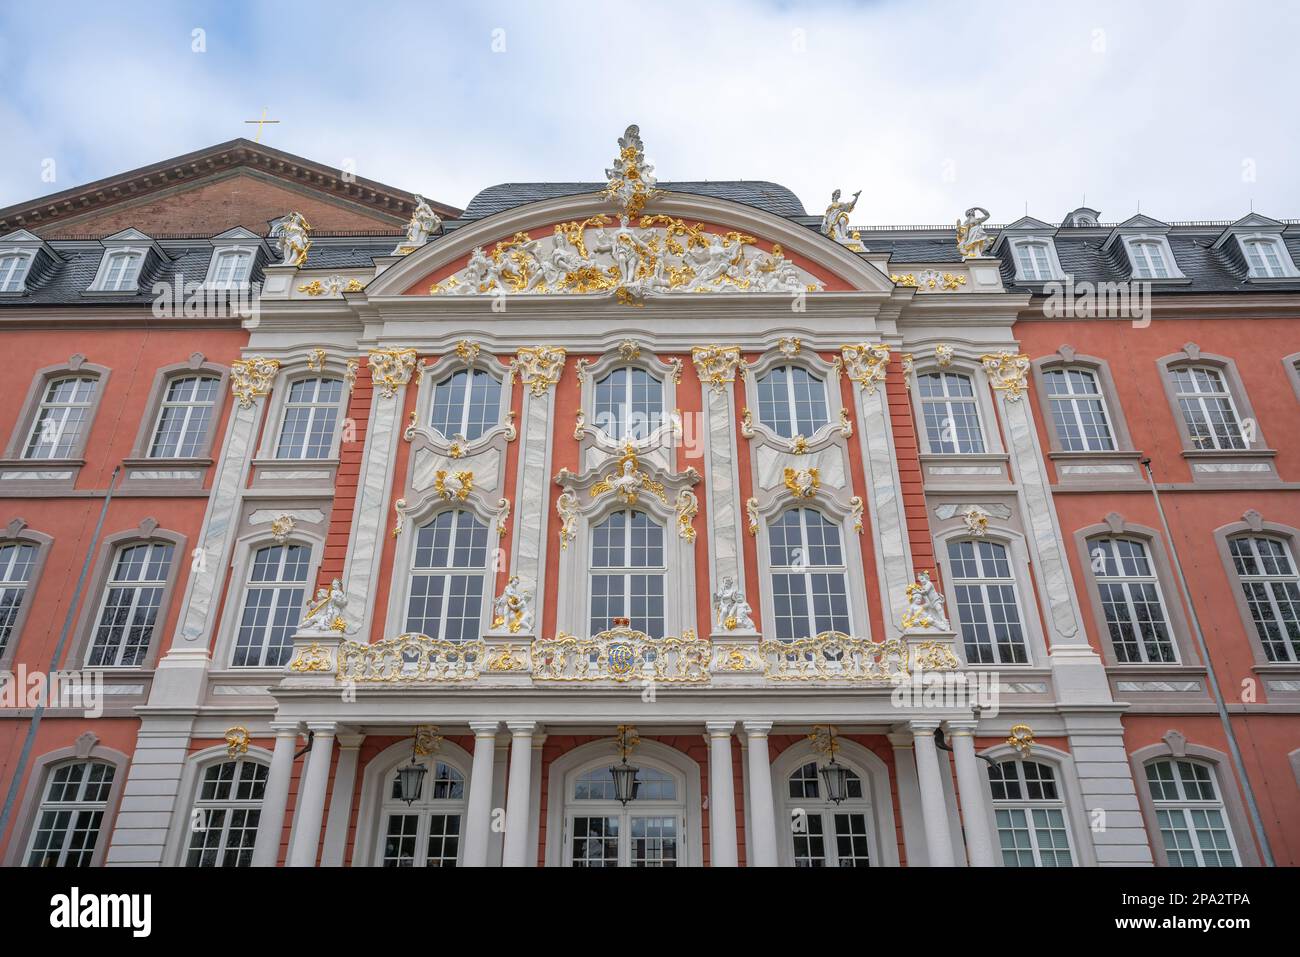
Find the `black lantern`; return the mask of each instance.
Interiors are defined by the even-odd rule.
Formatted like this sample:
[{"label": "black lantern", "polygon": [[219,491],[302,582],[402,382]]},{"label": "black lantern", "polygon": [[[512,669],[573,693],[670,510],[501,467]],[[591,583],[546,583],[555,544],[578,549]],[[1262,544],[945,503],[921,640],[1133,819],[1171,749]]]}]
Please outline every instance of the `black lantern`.
[{"label": "black lantern", "polygon": [[837,806],[848,797],[848,784],[850,773],[849,769],[839,764],[836,760],[835,753],[838,747],[835,737],[833,728],[827,728],[826,752],[831,756],[828,764],[820,768],[819,772],[824,784],[828,800]]},{"label": "black lantern", "polygon": [[621,755],[621,764],[609,767],[613,779],[616,798],[624,805],[635,799],[639,785],[637,778],[639,768],[628,764],[627,759],[628,754],[636,740],[635,730],[627,726],[619,726],[619,747]]},{"label": "black lantern", "polygon": [[428,769],[423,765],[416,762],[416,745],[419,733],[417,728],[416,736],[413,740],[413,748],[410,765],[399,767],[396,773],[398,796],[409,805],[419,798],[422,792],[422,783]]}]

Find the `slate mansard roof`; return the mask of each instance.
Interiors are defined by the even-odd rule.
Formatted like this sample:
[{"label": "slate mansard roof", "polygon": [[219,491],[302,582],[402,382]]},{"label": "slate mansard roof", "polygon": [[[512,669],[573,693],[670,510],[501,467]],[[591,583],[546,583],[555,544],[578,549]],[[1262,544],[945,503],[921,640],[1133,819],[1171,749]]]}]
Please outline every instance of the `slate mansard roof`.
[{"label": "slate mansard roof", "polygon": [[[733,201],[785,217],[804,217],[806,213],[800,201],[791,190],[778,184],[764,181],[725,181],[710,181],[658,182],[658,188],[667,191],[686,193]],[[533,202],[555,198],[603,191],[606,183],[509,183],[492,186],[481,191],[473,198],[462,215],[462,220],[474,220]]]}]

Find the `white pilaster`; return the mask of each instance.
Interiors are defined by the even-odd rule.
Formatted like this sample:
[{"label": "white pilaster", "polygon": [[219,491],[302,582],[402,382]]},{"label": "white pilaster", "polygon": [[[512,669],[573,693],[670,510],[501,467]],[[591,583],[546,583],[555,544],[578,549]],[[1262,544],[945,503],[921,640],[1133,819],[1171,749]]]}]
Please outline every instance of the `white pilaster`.
[{"label": "white pilaster", "polygon": [[488,850],[492,811],[492,789],[498,721],[482,722],[469,722],[475,736],[467,810],[463,864],[468,867],[483,867],[488,865]]},{"label": "white pilaster", "polygon": [[342,866],[351,814],[353,793],[359,756],[359,749],[365,738],[364,734],[340,733],[337,737],[339,752],[332,788],[321,855],[321,866]]},{"label": "white pilaster", "polygon": [[330,766],[336,726],[329,723],[309,723],[308,727],[313,734],[312,745],[300,783],[296,804],[293,840],[288,859],[289,866],[311,867],[316,864],[320,841],[324,807],[328,788]]},{"label": "white pilaster", "polygon": [[869,391],[856,382],[851,387],[858,397],[859,426],[857,430],[866,474],[867,510],[870,517],[868,522],[880,583],[882,607],[885,611],[887,637],[892,634],[906,611],[905,588],[915,579],[907,532],[905,509],[898,470],[885,383],[881,381]]},{"label": "white pilaster", "polygon": [[[105,862],[109,866],[158,866],[162,865],[169,830],[173,820],[185,763],[188,758],[193,716],[147,716],[142,720]],[[182,817],[188,827],[188,814]]]},{"label": "white pilaster", "polygon": [[983,777],[978,766],[973,739],[977,721],[949,721],[946,725],[953,751],[962,809],[962,818],[970,866],[989,867],[996,863]]},{"label": "white pilaster", "polygon": [[733,381],[729,379],[717,387],[703,382],[705,427],[703,436],[707,478],[704,488],[709,525],[708,544],[711,562],[710,594],[715,592],[722,577],[732,577],[742,594],[746,589],[743,555],[744,535],[738,478]]},{"label": "white pilaster", "polygon": [[511,572],[533,585],[537,609],[535,627],[540,627],[541,608],[545,595],[545,576],[546,532],[550,515],[550,503],[554,394],[554,384],[543,375],[521,366],[519,374],[523,385],[523,398],[518,475],[515,494],[516,501]]},{"label": "white pilaster", "polygon": [[506,806],[506,828],[503,857],[503,865],[511,867],[527,866],[529,862],[529,833],[530,787],[533,759],[532,738],[537,723],[530,721],[508,721],[507,726],[511,733],[511,748]]},{"label": "white pilaster", "polygon": [[286,812],[289,787],[293,763],[299,732],[299,725],[295,723],[272,723],[272,729],[275,734],[275,742],[262,805],[252,859],[252,867],[274,867],[277,863]]},{"label": "white pilaster", "polygon": [[732,733],[736,723],[732,721],[707,723],[710,758],[710,788],[709,792],[711,865],[717,867],[738,867],[737,837],[732,758]]},{"label": "white pilaster", "polygon": [[920,788],[923,821],[931,866],[954,866],[954,860],[938,752],[933,736],[939,721],[911,721],[910,725]]},{"label": "white pilaster", "polygon": [[768,735],[772,726],[771,722],[746,721],[743,726],[748,740],[747,755],[747,776],[746,807],[752,859],[749,863],[753,866],[775,867],[778,863],[776,824],[768,740]]},{"label": "white pilaster", "polygon": [[888,737],[893,749],[896,784],[904,837],[907,865],[911,867],[929,866],[928,848],[922,816],[921,801],[913,743],[913,734],[909,733],[890,733]]}]

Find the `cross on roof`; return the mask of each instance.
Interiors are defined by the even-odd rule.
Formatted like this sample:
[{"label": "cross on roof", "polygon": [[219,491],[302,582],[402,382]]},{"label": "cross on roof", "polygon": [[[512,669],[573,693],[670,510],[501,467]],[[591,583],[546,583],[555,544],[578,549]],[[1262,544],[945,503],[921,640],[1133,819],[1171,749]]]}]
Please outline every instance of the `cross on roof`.
[{"label": "cross on roof", "polygon": [[245,120],[245,124],[256,124],[258,128],[255,137],[255,142],[260,142],[260,138],[263,126],[269,124],[278,124],[280,120],[272,120],[266,118],[268,108],[264,107],[262,112],[261,119]]}]

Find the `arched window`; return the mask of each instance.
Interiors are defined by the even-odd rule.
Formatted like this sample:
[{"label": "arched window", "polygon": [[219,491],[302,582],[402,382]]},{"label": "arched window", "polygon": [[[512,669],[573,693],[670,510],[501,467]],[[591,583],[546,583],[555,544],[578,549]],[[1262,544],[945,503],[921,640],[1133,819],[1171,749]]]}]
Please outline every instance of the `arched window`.
[{"label": "arched window", "polygon": [[1078,368],[1053,368],[1043,371],[1043,380],[1048,398],[1053,423],[1063,451],[1113,451],[1116,446],[1105,403],[1096,375],[1090,370]]},{"label": "arched window", "polygon": [[992,541],[959,540],[948,543],[948,554],[967,664],[1023,664],[1028,662],[1026,641],[1019,608],[1014,574],[1006,546]]},{"label": "arched window", "polygon": [[928,453],[984,453],[985,447],[973,385],[969,377],[960,373],[934,372],[917,376],[917,383]]},{"label": "arched window", "polygon": [[614,618],[626,617],[631,619],[631,627],[655,638],[663,637],[665,626],[665,583],[666,567],[663,528],[648,514],[633,509],[613,513],[592,529],[590,610],[589,623],[592,635],[612,628]]},{"label": "arched window", "polygon": [[1133,279],[1163,279],[1172,277],[1165,255],[1163,244],[1155,240],[1130,240],[1127,245],[1133,264]]},{"label": "arched window", "polygon": [[663,398],[663,382],[641,368],[625,367],[615,369],[595,384],[593,411],[593,424],[615,441],[643,440],[664,423]]},{"label": "arched window", "polygon": [[1300,581],[1295,560],[1288,543],[1282,539],[1262,536],[1239,536],[1229,540],[1229,550],[1255,627],[1267,658],[1271,662],[1300,662]]},{"label": "arched window", "polygon": [[61,459],[71,457],[83,445],[82,433],[94,404],[99,381],[94,376],[67,376],[52,379],[47,385],[25,447],[24,459]]},{"label": "arched window", "polygon": [[485,589],[487,585],[487,552],[488,526],[468,511],[442,511],[418,530],[410,581],[405,631],[452,641],[472,640],[479,638]]},{"label": "arched window", "polygon": [[849,770],[845,800],[836,806],[822,794],[824,789],[816,761],[809,761],[794,770],[786,780],[787,814],[793,846],[794,867],[868,867],[871,861],[870,807],[862,778],[855,771]]},{"label": "arched window", "polygon": [[1201,763],[1183,759],[1160,759],[1146,765],[1146,775],[1157,820],[1169,865],[1186,867],[1239,866],[1235,846],[1211,768]]},{"label": "arched window", "polygon": [[1146,544],[1140,540],[1123,538],[1093,539],[1089,544],[1091,567],[1096,580],[1116,660],[1125,663],[1175,663],[1177,659],[1159,584]]},{"label": "arched window", "polygon": [[26,596],[37,554],[37,546],[22,542],[7,542],[0,546],[0,657],[5,653]]},{"label": "arched window", "polygon": [[1046,242],[1039,241],[1022,241],[1014,244],[1016,262],[1019,269],[1018,279],[1026,281],[1046,281],[1055,278]]},{"label": "arched window", "polygon": [[51,867],[90,866],[98,842],[111,791],[115,770],[112,765],[99,761],[88,760],[65,763],[50,769],[29,846],[27,858],[28,866]]},{"label": "arched window", "polygon": [[167,542],[148,542],[124,546],[119,549],[106,585],[96,628],[87,657],[87,667],[136,666],[143,664],[155,633],[162,598],[170,575],[174,546]]},{"label": "arched window", "polygon": [[459,435],[467,441],[473,441],[498,424],[500,415],[501,383],[486,370],[458,370],[434,386],[431,427],[448,440]]},{"label": "arched window", "polygon": [[1242,241],[1242,246],[1247,258],[1250,276],[1254,278],[1282,278],[1287,276],[1288,272],[1282,258],[1283,254],[1279,248],[1278,240],[1270,238],[1254,238]]},{"label": "arched window", "polygon": [[342,379],[313,377],[295,381],[291,384],[284,411],[283,423],[276,448],[276,459],[321,459],[329,457],[333,449],[343,385]]},{"label": "arched window", "polygon": [[251,252],[244,250],[226,250],[217,252],[211,275],[211,285],[218,288],[233,288],[247,283],[251,272],[253,257]]},{"label": "arched window", "polygon": [[205,447],[220,380],[216,376],[196,375],[173,378],[169,385],[161,406],[149,453],[149,457],[177,458],[194,457]]},{"label": "arched window", "polygon": [[1073,866],[1073,861],[1064,802],[1052,767],[1044,763],[1019,760],[1008,760],[989,766],[988,771],[995,821],[1005,867]]},{"label": "arched window", "polygon": [[772,369],[758,381],[759,421],[782,437],[791,438],[797,435],[810,436],[829,422],[825,382],[801,366],[781,366]]},{"label": "arched window", "polygon": [[258,828],[268,773],[267,765],[247,758],[211,764],[205,772],[196,797],[189,823],[190,838],[185,866],[196,867],[250,867]]},{"label": "arched window", "polygon": [[681,783],[675,774],[642,761],[633,762],[639,767],[632,800],[625,806],[617,800],[613,778],[609,768],[616,758],[572,776],[565,826],[566,864],[575,867],[676,867],[685,862],[684,848],[685,820]]},{"label": "arched window", "polygon": [[1183,366],[1171,370],[1177,400],[1194,448],[1201,450],[1246,450],[1247,445],[1232,396],[1220,370],[1211,367]]},{"label": "arched window", "polygon": [[123,291],[135,289],[144,257],[143,253],[131,251],[110,252],[104,269],[101,289],[109,291]]},{"label": "arched window", "polygon": [[789,641],[833,631],[847,633],[851,631],[846,581],[846,565],[838,526],[812,508],[791,508],[768,523],[769,548],[776,633],[778,640]]},{"label": "arched window", "polygon": [[426,768],[419,797],[409,806],[401,797],[400,787],[395,774],[387,789],[382,811],[382,838],[378,849],[379,865],[385,867],[455,867],[459,865],[466,793],[464,776],[459,770],[442,760],[424,757],[417,762]]},{"label": "arched window", "polygon": [[310,548],[304,545],[287,544],[262,547],[255,553],[246,585],[242,615],[239,624],[233,662],[234,667],[278,667],[288,662],[292,649],[292,637],[304,613],[311,554]]}]

